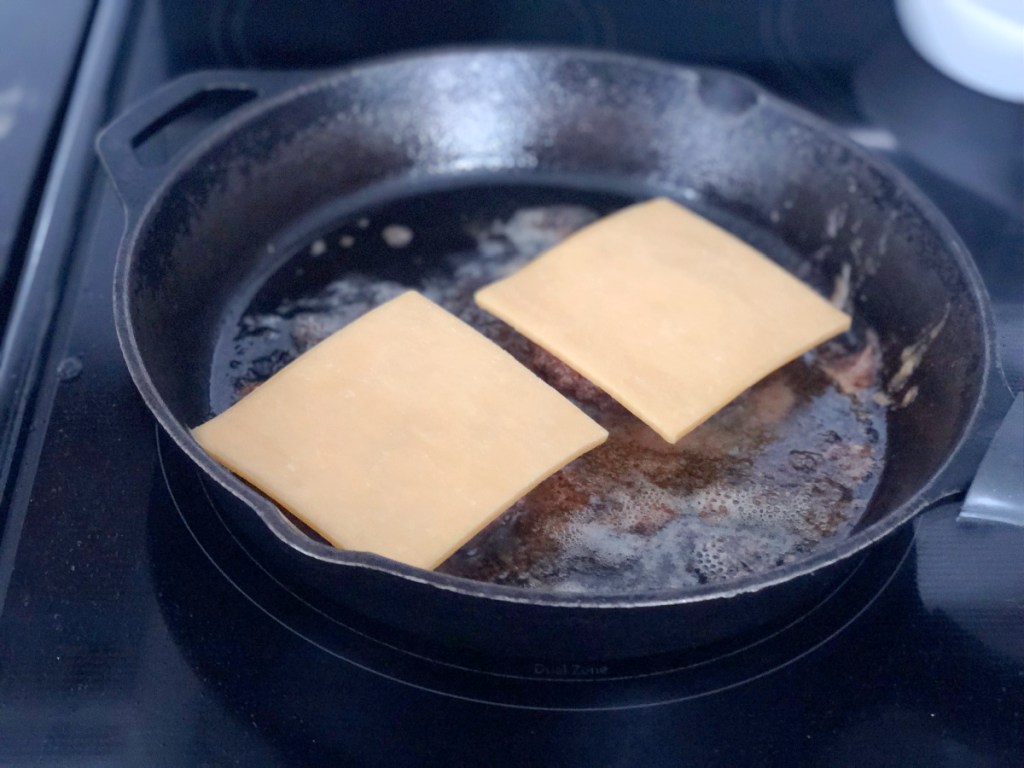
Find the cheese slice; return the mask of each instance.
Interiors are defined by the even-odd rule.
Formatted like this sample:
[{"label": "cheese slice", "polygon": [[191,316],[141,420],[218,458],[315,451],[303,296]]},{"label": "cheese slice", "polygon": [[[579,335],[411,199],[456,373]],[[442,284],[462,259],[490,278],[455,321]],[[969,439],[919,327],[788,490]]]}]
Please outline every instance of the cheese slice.
[{"label": "cheese slice", "polygon": [[193,431],[196,441],[217,460],[269,495],[337,547],[376,553],[417,567],[435,568],[484,526],[549,475],[607,438],[607,432],[498,346],[421,295],[410,291],[367,313],[298,358],[232,407]]},{"label": "cheese slice", "polygon": [[664,198],[628,207],[585,227],[511,276],[481,289],[475,296],[479,306],[503,320],[599,386],[669,442],[675,442],[764,376],[849,327],[851,319],[757,250],[694,213]]}]

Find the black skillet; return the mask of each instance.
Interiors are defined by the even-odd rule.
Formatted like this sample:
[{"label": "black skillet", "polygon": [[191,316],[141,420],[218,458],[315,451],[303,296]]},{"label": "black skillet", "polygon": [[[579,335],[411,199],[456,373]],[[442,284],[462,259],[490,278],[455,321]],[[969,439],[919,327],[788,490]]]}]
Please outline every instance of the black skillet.
[{"label": "black skillet", "polygon": [[[102,132],[98,149],[128,212],[126,230],[118,255],[115,285],[116,326],[129,369],[146,402],[177,445],[215,482],[207,483],[226,517],[269,571],[328,610],[353,611],[377,627],[434,647],[492,655],[569,661],[637,657],[719,641],[775,622],[815,600],[857,566],[857,555],[939,499],[964,490],[979,456],[970,436],[996,386],[992,323],[985,290],[966,250],[947,222],[900,174],[853,144],[838,131],[732,74],[584,50],[446,50],[384,59],[321,76],[250,72],[213,72],[188,75],[146,98]],[[721,584],[629,595],[569,595],[482,583],[411,568],[374,555],[337,550],[302,533],[274,504],[210,459],[188,434],[217,408],[211,396],[226,373],[214,347],[299,246],[366,209],[383,221],[394,206],[406,215],[417,200],[436,200],[414,226],[461,247],[466,216],[500,215],[533,193],[567,202],[601,199],[607,209],[656,194],[699,201],[710,216],[766,230],[813,266],[822,290],[850,263],[855,315],[880,333],[888,378],[901,366],[900,352],[941,327],[912,375],[917,399],[889,414],[885,470],[873,499],[852,533],[780,568]],[[216,96],[244,103],[163,164],[140,163],[148,138]],[[385,249],[371,260],[380,272],[415,285],[418,276]]]}]

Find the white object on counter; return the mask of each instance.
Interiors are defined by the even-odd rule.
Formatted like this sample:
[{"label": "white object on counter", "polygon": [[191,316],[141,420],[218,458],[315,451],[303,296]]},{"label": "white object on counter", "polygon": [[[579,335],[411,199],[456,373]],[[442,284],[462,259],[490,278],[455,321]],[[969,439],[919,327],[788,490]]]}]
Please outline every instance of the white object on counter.
[{"label": "white object on counter", "polygon": [[948,76],[973,89],[1004,100],[1024,102],[1024,0],[896,0],[896,10],[905,33],[916,50],[934,66]]}]

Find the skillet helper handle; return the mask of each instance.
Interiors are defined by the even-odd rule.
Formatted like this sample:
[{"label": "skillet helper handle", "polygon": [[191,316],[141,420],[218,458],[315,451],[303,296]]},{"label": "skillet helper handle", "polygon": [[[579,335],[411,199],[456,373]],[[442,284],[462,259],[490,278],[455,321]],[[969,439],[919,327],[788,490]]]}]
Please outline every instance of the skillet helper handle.
[{"label": "skillet helper handle", "polygon": [[[274,95],[308,78],[308,73],[284,71],[276,72],[228,71],[218,70],[191,73],[164,85],[135,104],[101,131],[96,139],[96,150],[130,218],[139,213],[161,182],[166,178],[168,167],[205,136],[225,117],[254,100]],[[185,118],[207,110],[212,105],[215,111],[211,120],[168,156],[152,162],[144,162],[141,158],[139,148],[167,127]]]}]

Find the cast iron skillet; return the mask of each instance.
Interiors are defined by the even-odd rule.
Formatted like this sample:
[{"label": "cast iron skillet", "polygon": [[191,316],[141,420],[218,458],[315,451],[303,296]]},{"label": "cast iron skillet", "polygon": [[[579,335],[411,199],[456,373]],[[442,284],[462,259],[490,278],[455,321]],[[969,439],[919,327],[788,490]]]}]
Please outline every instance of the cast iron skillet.
[{"label": "cast iron skillet", "polygon": [[[856,566],[858,554],[940,498],[964,489],[978,458],[967,440],[995,379],[992,323],[984,287],[964,247],[947,222],[900,174],[860,149],[836,130],[735,75],[603,53],[552,49],[449,50],[382,59],[318,77],[245,71],[190,74],[151,95],[109,126],[98,139],[99,151],[127,210],[126,231],[118,253],[115,282],[116,327],[127,363],[142,396],[172,439],[216,483],[208,483],[225,515],[268,570],[321,607],[367,617],[368,625],[429,647],[478,654],[573,661],[639,657],[718,641],[779,620],[821,596]],[[880,332],[887,379],[900,365],[900,352],[942,326],[913,375],[918,397],[890,415],[886,467],[872,504],[850,537],[821,545],[811,556],[764,574],[719,585],[632,595],[567,595],[484,584],[411,568],[371,554],[338,551],[301,533],[272,503],[206,456],[187,431],[210,416],[212,384],[225,374],[213,359],[214,342],[277,269],[288,251],[366,205],[384,216],[389,206],[440,190],[490,189],[463,197],[485,206],[495,191],[528,185],[557,189],[567,202],[596,190],[627,200],[666,195],[771,231],[829,282],[847,262],[852,266],[855,314]],[[222,119],[165,164],[142,165],[135,148],[212,94],[256,98]],[[460,212],[435,210],[438,222],[456,222]]]}]

